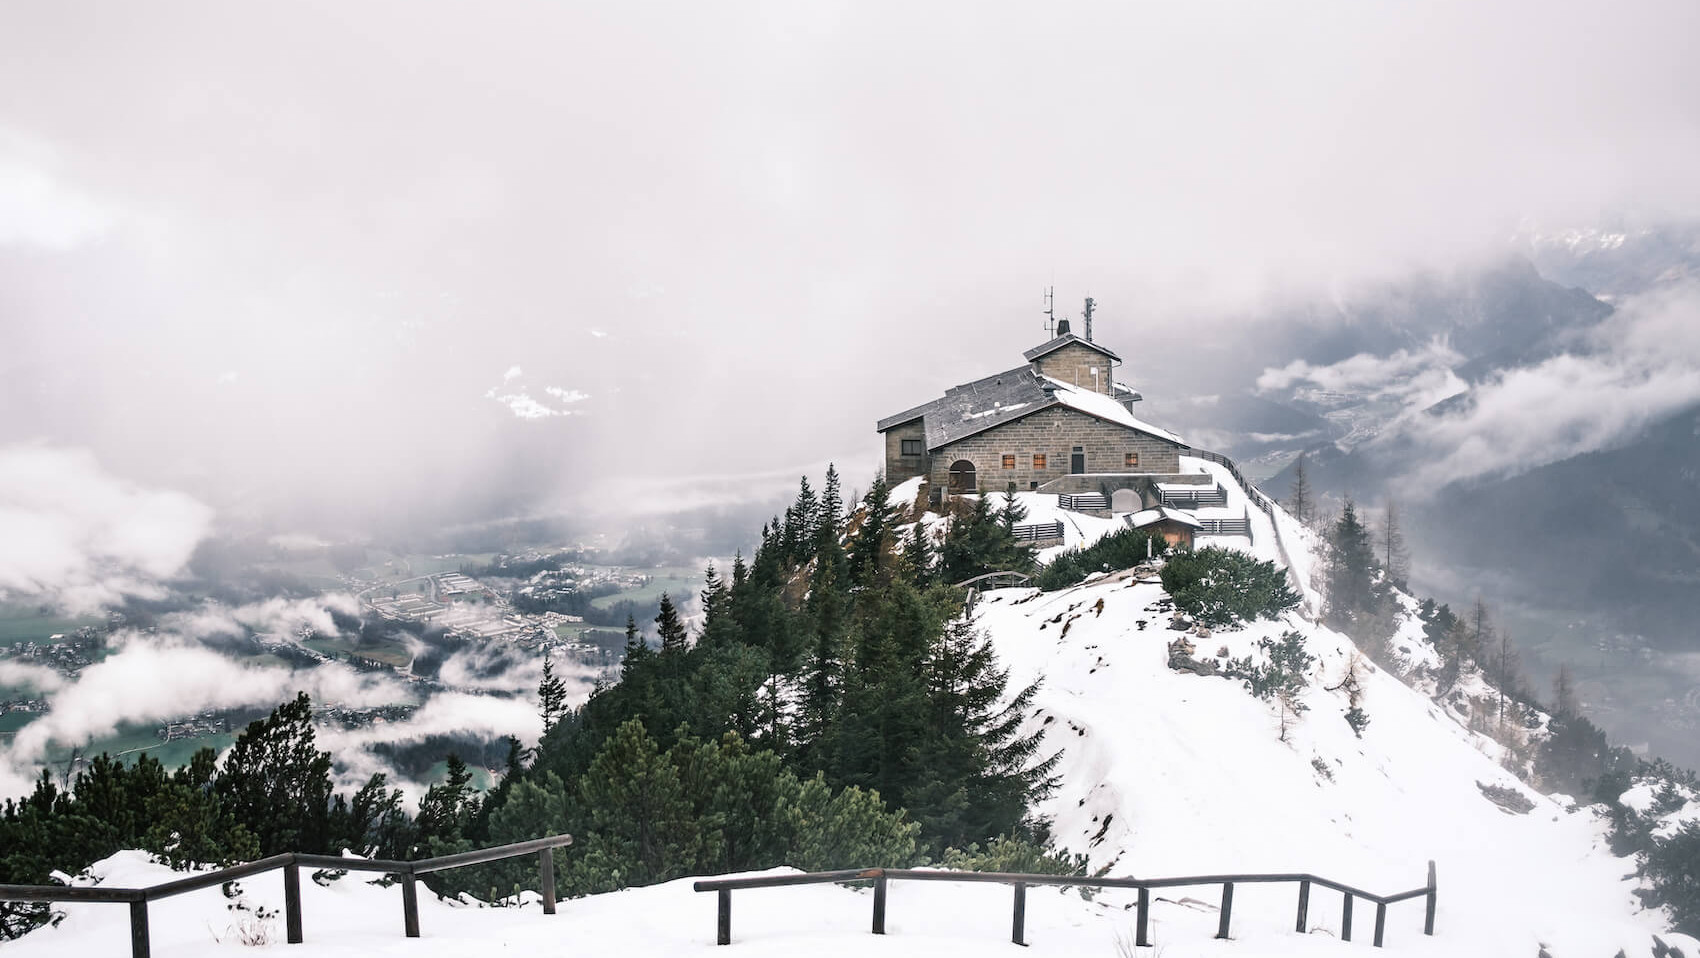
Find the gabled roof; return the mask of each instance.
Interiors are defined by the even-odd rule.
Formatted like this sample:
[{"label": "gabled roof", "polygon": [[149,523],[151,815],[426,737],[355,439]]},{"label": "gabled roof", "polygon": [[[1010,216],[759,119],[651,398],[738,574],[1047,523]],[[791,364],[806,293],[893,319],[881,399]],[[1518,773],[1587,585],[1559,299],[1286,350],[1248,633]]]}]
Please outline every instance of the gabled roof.
[{"label": "gabled roof", "polygon": [[1121,357],[1107,348],[1071,333],[1067,333],[1053,339],[1046,343],[1024,352],[1024,358],[1029,362],[1035,361],[1041,357],[1072,343],[1077,344],[1098,352],[1117,362],[1121,362]]},{"label": "gabled roof", "polygon": [[1157,507],[1132,514],[1127,517],[1127,521],[1133,528],[1142,528],[1165,521],[1186,525],[1195,528],[1202,528],[1202,523],[1194,517],[1183,512],[1165,507]]},{"label": "gabled roof", "polygon": [[1047,408],[1065,406],[1098,418],[1184,446],[1184,441],[1172,433],[1139,420],[1112,398],[1037,374],[1026,365],[948,389],[943,397],[878,421],[877,430],[881,432],[924,418],[926,448],[930,451]]}]

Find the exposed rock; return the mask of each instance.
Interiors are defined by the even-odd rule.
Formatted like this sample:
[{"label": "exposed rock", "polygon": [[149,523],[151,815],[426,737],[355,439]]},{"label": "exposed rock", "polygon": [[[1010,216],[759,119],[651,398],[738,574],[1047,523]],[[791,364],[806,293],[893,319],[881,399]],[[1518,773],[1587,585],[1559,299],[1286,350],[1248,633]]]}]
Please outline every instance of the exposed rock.
[{"label": "exposed rock", "polygon": [[1534,809],[1535,804],[1521,792],[1515,789],[1485,784],[1478,781],[1477,786],[1484,796],[1507,814],[1526,814]]},{"label": "exposed rock", "polygon": [[1182,614],[1177,614],[1172,618],[1168,627],[1172,630],[1179,631],[1187,631],[1193,629],[1194,623],[1189,617]]},{"label": "exposed rock", "polygon": [[1169,667],[1177,671],[1191,672],[1202,676],[1216,675],[1220,672],[1217,663],[1213,661],[1201,661],[1193,657],[1196,649],[1193,643],[1183,635],[1169,645]]},{"label": "exposed rock", "polygon": [[1198,624],[1193,627],[1190,634],[1202,638],[1207,638],[1211,636],[1211,628],[1202,624]]}]

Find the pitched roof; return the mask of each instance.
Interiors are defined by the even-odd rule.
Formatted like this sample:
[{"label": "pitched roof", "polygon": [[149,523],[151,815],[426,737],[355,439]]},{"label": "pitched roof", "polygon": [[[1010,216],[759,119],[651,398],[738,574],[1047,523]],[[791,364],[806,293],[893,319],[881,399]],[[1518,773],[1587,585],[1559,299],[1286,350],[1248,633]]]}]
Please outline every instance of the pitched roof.
[{"label": "pitched roof", "polygon": [[1131,514],[1126,520],[1133,528],[1143,528],[1164,521],[1168,521],[1196,528],[1202,528],[1202,523],[1194,517],[1183,512],[1165,507],[1158,507]]},{"label": "pitched roof", "polygon": [[1066,333],[1039,346],[1024,352],[1024,357],[1027,361],[1032,362],[1047,354],[1072,343],[1077,344],[1098,352],[1120,363],[1121,357],[1109,349],[1097,343],[1082,338],[1072,333]]},{"label": "pitched roof", "polygon": [[881,432],[923,418],[926,446],[929,451],[1045,409],[1059,405],[1185,446],[1184,441],[1174,434],[1138,419],[1112,398],[1035,373],[1029,366],[1023,366],[950,388],[943,397],[878,421],[877,430]]}]

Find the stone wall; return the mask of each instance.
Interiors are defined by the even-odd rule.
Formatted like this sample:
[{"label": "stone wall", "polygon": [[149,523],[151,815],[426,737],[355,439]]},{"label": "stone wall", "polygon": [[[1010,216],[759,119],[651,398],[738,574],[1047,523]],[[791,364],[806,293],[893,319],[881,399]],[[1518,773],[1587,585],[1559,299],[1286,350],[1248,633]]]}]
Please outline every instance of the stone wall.
[{"label": "stone wall", "polygon": [[[1012,480],[1021,492],[1069,475],[1072,446],[1082,446],[1086,456],[1086,473],[1125,474],[1132,472],[1178,474],[1180,445],[1130,428],[1107,422],[1066,407],[1052,407],[950,444],[932,453],[929,477],[934,486],[948,488],[950,466],[963,458],[975,463],[978,489],[993,492],[1004,491]],[[1125,453],[1139,453],[1139,466],[1132,468],[1125,465]],[[1034,468],[1034,454],[1046,456],[1045,469]],[[1014,455],[1014,468],[1002,468],[1002,456]],[[1097,484],[1080,491],[1098,491]]]},{"label": "stone wall", "polygon": [[[1081,388],[1113,396],[1113,382],[1112,361],[1108,356],[1077,343],[1070,343],[1038,359],[1036,364],[1041,374]],[[1092,374],[1093,367],[1099,371],[1096,379]]]},{"label": "stone wall", "polygon": [[[927,474],[929,466],[929,459],[924,452],[925,445],[923,420],[918,419],[910,423],[895,427],[885,433],[885,471],[888,482],[894,485],[912,477]],[[901,450],[902,440],[919,440],[922,444],[923,454],[918,456],[903,456]]]}]

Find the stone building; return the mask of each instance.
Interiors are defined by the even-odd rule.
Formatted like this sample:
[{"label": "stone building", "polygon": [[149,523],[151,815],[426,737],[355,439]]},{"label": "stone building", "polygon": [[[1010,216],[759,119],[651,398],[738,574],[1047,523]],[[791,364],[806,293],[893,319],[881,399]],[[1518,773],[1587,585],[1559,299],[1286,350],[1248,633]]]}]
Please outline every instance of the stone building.
[{"label": "stone building", "polygon": [[886,476],[894,483],[917,476],[927,477],[932,489],[956,493],[1015,489],[1078,493],[1148,488],[1152,481],[1179,473],[1179,456],[1189,448],[1177,435],[1141,420],[1131,411],[1141,394],[1115,380],[1114,369],[1122,361],[1111,349],[1071,333],[1067,320],[1061,320],[1055,338],[1024,353],[1024,365],[948,389],[942,397],[878,421],[877,428],[885,440]]}]

